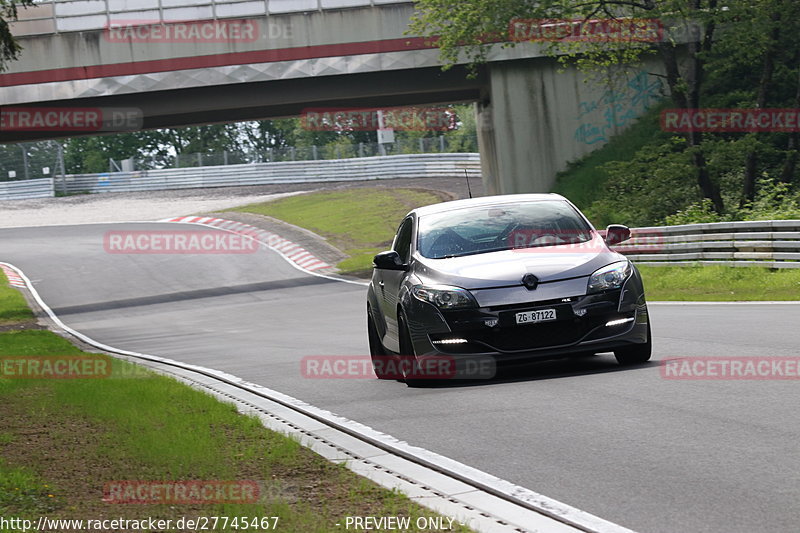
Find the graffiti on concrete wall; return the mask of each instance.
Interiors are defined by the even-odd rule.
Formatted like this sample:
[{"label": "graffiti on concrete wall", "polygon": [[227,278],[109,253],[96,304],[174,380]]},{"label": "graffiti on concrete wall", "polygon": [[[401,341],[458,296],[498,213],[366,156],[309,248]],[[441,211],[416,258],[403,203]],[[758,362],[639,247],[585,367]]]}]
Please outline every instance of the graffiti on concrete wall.
[{"label": "graffiti on concrete wall", "polygon": [[651,75],[646,70],[642,70],[620,89],[608,89],[597,99],[580,102],[577,119],[583,122],[575,129],[574,138],[577,142],[590,145],[600,142],[607,142],[617,127],[626,127],[663,96],[661,79]]}]

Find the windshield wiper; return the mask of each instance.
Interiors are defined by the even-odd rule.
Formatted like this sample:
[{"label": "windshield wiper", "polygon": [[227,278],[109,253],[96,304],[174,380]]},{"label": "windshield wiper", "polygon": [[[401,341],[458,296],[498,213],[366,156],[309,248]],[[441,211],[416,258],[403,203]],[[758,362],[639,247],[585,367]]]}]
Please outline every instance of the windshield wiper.
[{"label": "windshield wiper", "polygon": [[477,250],[455,254],[449,254],[438,258],[452,258],[461,257],[480,254],[493,252],[498,251],[502,251],[509,250],[512,248],[505,247],[500,248],[495,248],[483,250]]}]

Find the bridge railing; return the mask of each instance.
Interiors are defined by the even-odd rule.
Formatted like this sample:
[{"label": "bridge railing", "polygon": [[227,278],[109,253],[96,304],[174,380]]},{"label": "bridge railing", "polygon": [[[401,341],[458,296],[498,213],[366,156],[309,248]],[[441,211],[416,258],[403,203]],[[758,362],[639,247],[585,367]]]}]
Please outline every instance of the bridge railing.
[{"label": "bridge railing", "polygon": [[276,14],[406,3],[410,0],[134,0],[38,0],[33,7],[19,10],[19,20],[11,24],[11,32],[17,36],[103,29],[116,21],[123,21],[127,24],[137,20],[149,24],[185,21],[256,17]]},{"label": "bridge railing", "polygon": [[631,240],[612,247],[639,265],[656,266],[717,265],[736,266],[759,266],[771,268],[800,268],[800,220],[774,220],[770,221],[742,221],[641,228],[633,229]]}]

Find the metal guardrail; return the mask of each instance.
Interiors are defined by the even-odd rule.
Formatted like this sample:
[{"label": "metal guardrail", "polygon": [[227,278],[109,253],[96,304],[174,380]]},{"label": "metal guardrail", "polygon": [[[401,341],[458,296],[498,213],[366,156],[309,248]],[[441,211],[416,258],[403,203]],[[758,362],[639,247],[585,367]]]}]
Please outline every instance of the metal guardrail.
[{"label": "metal guardrail", "polygon": [[45,198],[54,196],[53,178],[40,178],[42,179],[22,180],[18,181],[0,182],[0,200],[7,199],[16,199]]},{"label": "metal guardrail", "polygon": [[464,177],[465,168],[471,177],[480,178],[480,155],[475,153],[450,153],[446,154],[415,154],[332,160],[263,163],[207,167],[195,167],[171,169],[97,174],[69,175],[56,180],[55,189],[61,193],[86,193],[121,192],[289,183],[369,180],[402,178],[443,177]]},{"label": "metal guardrail", "polygon": [[633,229],[631,240],[612,247],[638,264],[649,266],[680,266],[701,265],[758,266],[770,268],[800,268],[800,220],[773,220],[769,221],[741,221],[641,228]]},{"label": "metal guardrail", "polygon": [[104,29],[114,22],[122,20],[129,24],[135,21],[150,24],[158,24],[191,20],[209,20],[266,16],[279,14],[403,3],[410,3],[410,0],[184,0],[136,0],[132,2],[123,0],[38,0],[32,7],[19,9],[19,21],[11,23],[11,32],[17,36]]}]

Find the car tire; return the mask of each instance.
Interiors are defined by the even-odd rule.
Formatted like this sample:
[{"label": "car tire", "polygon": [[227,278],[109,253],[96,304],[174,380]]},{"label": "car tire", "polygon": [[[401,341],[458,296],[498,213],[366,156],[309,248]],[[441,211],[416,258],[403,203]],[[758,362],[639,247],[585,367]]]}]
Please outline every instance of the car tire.
[{"label": "car tire", "polygon": [[396,375],[392,373],[387,373],[387,363],[391,358],[382,344],[369,307],[367,309],[367,319],[368,339],[371,359],[374,372],[378,379],[386,380],[397,379]]},{"label": "car tire", "polygon": [[427,380],[416,378],[410,378],[405,375],[404,369],[410,366],[405,362],[410,362],[410,365],[415,365],[417,361],[415,352],[411,338],[410,332],[407,325],[407,320],[403,311],[399,309],[398,314],[398,321],[399,343],[400,352],[399,356],[401,361],[400,367],[404,374],[404,381],[408,387],[421,387],[425,385]]},{"label": "car tire", "polygon": [[651,358],[652,346],[652,341],[650,325],[648,321],[647,332],[647,343],[633,345],[625,348],[618,349],[614,351],[615,357],[618,363],[625,366],[639,364],[646,362]]}]

